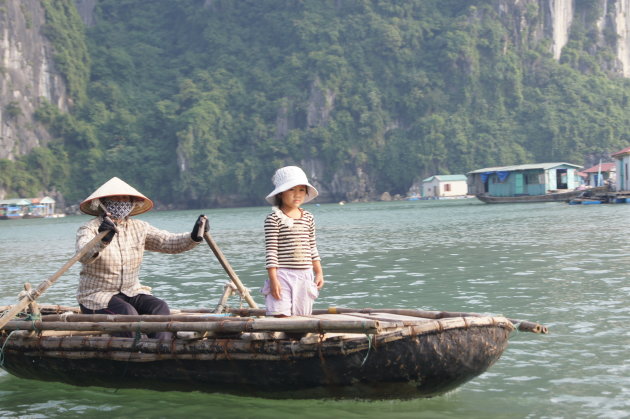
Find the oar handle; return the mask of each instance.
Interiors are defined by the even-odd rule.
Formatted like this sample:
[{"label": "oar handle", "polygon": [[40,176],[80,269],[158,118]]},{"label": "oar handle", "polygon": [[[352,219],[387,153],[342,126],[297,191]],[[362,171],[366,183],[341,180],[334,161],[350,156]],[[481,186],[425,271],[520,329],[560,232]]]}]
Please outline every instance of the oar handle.
[{"label": "oar handle", "polygon": [[247,302],[251,308],[259,308],[255,302],[236,274],[223,254],[213,239],[210,235],[209,232],[205,232],[203,236],[205,240],[234,284],[237,288],[239,292]]},{"label": "oar handle", "polygon": [[111,218],[111,212],[108,211],[102,203],[98,199],[98,203],[104,213],[103,215],[103,219],[109,221],[110,223],[114,225],[114,230],[117,234],[119,231],[117,228],[116,224]]},{"label": "oar handle", "polygon": [[10,310],[0,317],[0,330],[30,303],[36,300],[40,296],[62,275],[75,263],[96,246],[109,231],[103,231],[98,234],[80,250],[54,274],[43,282],[34,290],[28,293]]},{"label": "oar handle", "polygon": [[207,217],[206,216],[202,216],[204,217],[201,217],[201,223],[197,232],[197,237],[199,240],[200,242],[203,237],[205,228],[205,225],[207,221]]}]

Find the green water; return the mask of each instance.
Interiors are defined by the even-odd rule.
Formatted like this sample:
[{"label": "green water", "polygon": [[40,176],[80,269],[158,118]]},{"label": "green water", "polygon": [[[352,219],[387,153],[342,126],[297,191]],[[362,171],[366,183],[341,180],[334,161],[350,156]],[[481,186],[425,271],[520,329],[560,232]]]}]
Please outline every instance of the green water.
[{"label": "green water", "polygon": [[[541,204],[487,205],[475,200],[452,200],[307,206],[316,216],[319,246],[327,282],[315,306],[412,308],[490,313],[541,322],[549,327],[550,335],[515,333],[501,359],[487,372],[449,394],[431,399],[373,401],[295,400],[272,400],[215,394],[84,388],[19,379],[0,371],[0,417],[128,417],[307,418],[626,418],[630,417],[630,286],[629,278],[630,254],[628,217],[630,205],[571,206],[557,203]],[[13,304],[25,281],[37,285],[57,270],[72,256],[75,230],[89,217],[76,216],[59,219],[0,221],[0,305]],[[207,246],[203,245],[182,255],[146,254],[142,280],[174,307],[215,307],[227,277]],[[263,301],[257,291],[265,279],[262,226],[268,207],[204,211],[210,218],[212,236],[260,305]],[[147,213],[140,217],[168,231],[189,231],[200,210]],[[41,303],[76,305],[74,297],[78,269],[76,265],[40,298]]]}]

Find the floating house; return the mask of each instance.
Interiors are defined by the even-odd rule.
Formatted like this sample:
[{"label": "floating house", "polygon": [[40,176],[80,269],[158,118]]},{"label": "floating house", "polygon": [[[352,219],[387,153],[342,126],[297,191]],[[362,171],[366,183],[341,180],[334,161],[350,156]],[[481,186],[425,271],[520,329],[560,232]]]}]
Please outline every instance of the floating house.
[{"label": "floating house", "polygon": [[603,186],[609,182],[614,182],[616,177],[616,164],[613,162],[605,162],[594,166],[580,172],[581,173],[586,175],[585,184],[594,187],[599,186]]},{"label": "floating house", "polygon": [[[562,162],[551,162],[547,163],[527,164],[519,165],[492,167],[475,170],[467,173],[468,194],[476,195],[479,199],[483,196],[506,198],[506,202],[515,201],[507,198],[520,197],[541,197],[573,190],[580,185],[580,179],[577,173],[581,166]],[[532,202],[533,198],[526,200]]]},{"label": "floating house", "polygon": [[467,183],[467,176],[459,174],[461,175],[435,175],[422,180],[422,198],[433,199],[462,197],[467,195],[468,188]]},{"label": "floating house", "polygon": [[43,198],[31,198],[27,216],[34,217],[51,217],[55,215],[55,207],[56,201],[48,196]]},{"label": "floating house", "polygon": [[616,174],[615,189],[617,192],[624,191],[630,191],[630,175],[629,171],[630,163],[630,147],[627,147],[611,155],[615,160],[616,170]]},{"label": "floating house", "polygon": [[48,196],[43,198],[21,198],[0,200],[0,219],[38,218],[53,217],[55,216],[55,207],[56,201]]}]

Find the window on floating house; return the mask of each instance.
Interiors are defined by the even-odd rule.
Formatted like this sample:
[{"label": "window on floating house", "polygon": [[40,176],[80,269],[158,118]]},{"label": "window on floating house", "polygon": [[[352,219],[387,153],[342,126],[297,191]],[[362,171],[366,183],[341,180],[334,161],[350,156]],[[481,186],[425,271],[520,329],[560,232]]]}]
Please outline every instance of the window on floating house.
[{"label": "window on floating house", "polygon": [[525,184],[543,184],[544,182],[544,178],[543,174],[527,174],[525,177]]},{"label": "window on floating house", "polygon": [[444,191],[446,192],[450,192],[451,190],[451,184],[444,184]]}]

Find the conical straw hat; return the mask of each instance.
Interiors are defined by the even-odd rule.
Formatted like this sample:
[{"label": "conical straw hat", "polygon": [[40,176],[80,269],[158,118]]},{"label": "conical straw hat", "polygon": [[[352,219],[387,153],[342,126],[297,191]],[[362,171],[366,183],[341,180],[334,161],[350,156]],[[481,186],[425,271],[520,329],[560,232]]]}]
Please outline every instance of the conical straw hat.
[{"label": "conical straw hat", "polygon": [[148,198],[131,186],[117,177],[113,177],[101,186],[80,204],[80,209],[83,213],[97,216],[101,214],[102,210],[99,208],[92,208],[91,204],[93,200],[116,196],[130,196],[142,201],[140,202],[136,202],[130,216],[140,214],[149,211],[153,206],[153,202]]}]

